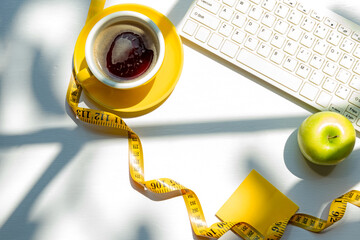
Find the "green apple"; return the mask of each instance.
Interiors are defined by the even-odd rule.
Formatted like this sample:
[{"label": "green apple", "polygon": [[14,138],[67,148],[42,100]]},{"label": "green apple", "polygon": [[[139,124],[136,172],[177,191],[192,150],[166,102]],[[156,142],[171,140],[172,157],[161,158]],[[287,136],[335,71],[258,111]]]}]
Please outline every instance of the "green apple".
[{"label": "green apple", "polygon": [[305,119],[299,128],[297,137],[300,150],[306,159],[316,164],[323,165],[335,165],[342,161],[350,155],[354,147],[356,139],[356,132],[351,122],[341,114],[333,112],[318,112]]}]

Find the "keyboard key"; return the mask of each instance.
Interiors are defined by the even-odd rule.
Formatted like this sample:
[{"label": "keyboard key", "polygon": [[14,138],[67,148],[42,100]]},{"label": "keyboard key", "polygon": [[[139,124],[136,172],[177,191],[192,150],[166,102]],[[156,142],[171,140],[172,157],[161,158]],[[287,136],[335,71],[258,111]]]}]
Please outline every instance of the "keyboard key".
[{"label": "keyboard key", "polygon": [[262,21],[262,23],[269,27],[272,27],[275,22],[276,18],[275,16],[269,13],[266,13],[263,18]]},{"label": "keyboard key", "polygon": [[241,44],[244,40],[246,36],[246,33],[245,33],[238,29],[236,29],[233,34],[232,39],[233,40],[238,43]]},{"label": "keyboard key", "polygon": [[275,11],[275,15],[280,16],[278,17],[284,18],[286,17],[290,9],[288,9],[290,8],[282,4],[279,4],[276,9]]},{"label": "keyboard key", "polygon": [[354,89],[359,91],[360,89],[360,76],[356,75],[355,74],[352,78],[351,82],[349,84],[350,87],[354,88]]},{"label": "keyboard key", "polygon": [[289,31],[288,36],[290,38],[295,41],[298,41],[302,33],[303,32],[299,29],[301,28],[299,28],[292,26]]},{"label": "keyboard key", "polygon": [[322,55],[325,54],[326,51],[329,45],[325,42],[321,40],[319,40],[315,43],[314,50],[314,51]]},{"label": "keyboard key", "polygon": [[308,7],[303,5],[303,4],[300,3],[297,8],[299,11],[305,14],[308,14],[310,12],[310,8],[308,8]]},{"label": "keyboard key", "polygon": [[300,27],[305,30],[309,32],[312,31],[313,27],[314,29],[315,24],[315,20],[311,19],[313,18],[306,17],[305,18],[301,24],[301,26]]},{"label": "keyboard key", "polygon": [[345,109],[341,107],[334,104],[331,104],[329,108],[330,111],[335,112],[340,114],[344,114],[345,110]]},{"label": "keyboard key", "polygon": [[341,107],[334,104],[331,104],[329,110],[333,112],[340,113],[338,114],[343,114],[345,110],[345,109]]},{"label": "keyboard key", "polygon": [[329,61],[325,64],[325,65],[323,69],[323,72],[331,76],[333,76],[335,73],[337,69],[338,68],[336,64]]},{"label": "keyboard key", "polygon": [[356,92],[353,92],[350,97],[349,100],[349,102],[353,104],[358,107],[360,107],[360,93]]},{"label": "keyboard key", "polygon": [[268,57],[272,49],[272,48],[264,43],[261,43],[258,49],[257,53],[258,53],[262,56],[266,58]]},{"label": "keyboard key", "polygon": [[260,25],[257,22],[253,20],[249,20],[245,27],[245,31],[247,31],[249,33],[254,35],[257,31],[258,30]]},{"label": "keyboard key", "polygon": [[332,98],[333,97],[329,94],[323,91],[322,90],[316,102],[316,103],[325,108],[327,108],[329,105]]},{"label": "keyboard key", "polygon": [[337,26],[337,22],[329,18],[326,18],[324,22],[326,25],[332,28],[335,28]]},{"label": "keyboard key", "polygon": [[360,33],[358,32],[354,32],[352,35],[352,39],[356,40],[356,41],[360,42]]},{"label": "keyboard key", "polygon": [[255,38],[251,36],[250,36],[246,39],[245,43],[245,47],[246,47],[251,50],[255,50],[259,42],[260,41]]},{"label": "keyboard key", "polygon": [[314,101],[319,91],[320,90],[316,87],[308,83],[305,83],[303,87],[300,92],[300,95],[312,101]]},{"label": "keyboard key", "polygon": [[296,72],[297,75],[303,78],[307,78],[310,73],[311,69],[311,68],[303,64],[300,64],[300,65]]},{"label": "keyboard key", "polygon": [[282,34],[286,34],[285,33],[287,30],[289,26],[289,24],[283,20],[279,19],[276,24],[274,28],[275,30],[276,31]]},{"label": "keyboard key", "polygon": [[296,25],[298,25],[300,22],[302,18],[303,14],[302,15],[299,11],[295,10],[292,10],[290,14],[289,15],[288,20],[292,23]]},{"label": "keyboard key", "polygon": [[216,30],[220,23],[220,20],[214,16],[196,7],[195,7],[192,12],[190,16],[190,17],[199,22],[213,29],[214,30]]},{"label": "keyboard key", "polygon": [[351,74],[350,72],[343,69],[340,69],[337,75],[336,74],[336,79],[343,83],[347,83],[350,78]]},{"label": "keyboard key", "polygon": [[246,18],[243,14],[237,13],[236,13],[233,19],[232,23],[238,27],[241,28],[244,24],[246,22]]},{"label": "keyboard key", "polygon": [[228,56],[232,58],[234,58],[239,48],[239,46],[233,43],[228,40],[226,40],[223,45],[221,49],[221,52]]},{"label": "keyboard key", "polygon": [[351,29],[342,25],[341,24],[338,28],[338,31],[343,34],[347,36],[349,36],[351,33]]},{"label": "keyboard key", "polygon": [[350,89],[342,85],[340,85],[337,90],[335,94],[339,97],[343,99],[346,99],[350,93],[351,91]]},{"label": "keyboard key", "polygon": [[320,69],[325,61],[324,59],[319,56],[314,54],[311,58],[311,59],[309,64],[313,67],[317,69]]},{"label": "keyboard key", "polygon": [[313,18],[318,21],[322,21],[324,18],[324,16],[315,11],[312,11],[311,16]]},{"label": "keyboard key", "polygon": [[331,47],[327,55],[326,54],[327,58],[331,59],[331,60],[336,62],[340,58],[341,52],[337,47]]},{"label": "keyboard key", "polygon": [[350,69],[355,61],[355,59],[349,55],[346,54],[345,53],[340,61],[340,65],[348,69]]},{"label": "keyboard key", "polygon": [[285,43],[284,51],[289,54],[292,55],[294,55],[296,52],[298,48],[298,44],[295,42],[291,40],[288,40],[286,44]]},{"label": "keyboard key", "polygon": [[237,10],[243,13],[246,13],[250,7],[251,4],[248,1],[240,0],[237,5],[236,7],[236,11]]},{"label": "keyboard key", "polygon": [[262,27],[260,31],[259,32],[258,37],[263,40],[267,42],[268,41],[269,41],[272,34],[272,31],[269,29],[265,27]]},{"label": "keyboard key", "polygon": [[324,39],[326,36],[329,30],[328,29],[325,25],[321,24],[320,24],[315,28],[314,35],[315,35],[322,39]]},{"label": "keyboard key", "polygon": [[215,14],[217,13],[221,6],[222,5],[218,2],[214,0],[198,0],[197,3],[197,5]]},{"label": "keyboard key", "polygon": [[285,56],[285,54],[280,51],[276,49],[276,51],[275,49],[270,59],[273,62],[277,64],[281,64],[281,63]]},{"label": "keyboard key", "polygon": [[349,39],[345,38],[341,44],[340,47],[341,49],[349,53],[351,52],[355,45],[355,42]]},{"label": "keyboard key", "polygon": [[324,89],[331,93],[332,92],[334,91],[337,85],[337,84],[336,80],[330,78],[326,78],[324,83],[323,85],[323,89]]},{"label": "keyboard key", "polygon": [[324,74],[319,71],[313,71],[313,72],[310,77],[309,80],[313,83],[317,85],[320,85],[322,82],[324,78]]},{"label": "keyboard key", "polygon": [[353,53],[354,56],[358,58],[360,58],[360,45],[358,45],[355,49]]},{"label": "keyboard key", "polygon": [[327,39],[328,42],[334,45],[338,45],[342,37],[340,34],[334,31],[330,33]]},{"label": "keyboard key", "polygon": [[231,32],[232,32],[233,28],[231,25],[225,22],[223,22],[220,27],[219,29],[219,33],[225,36],[226,37],[230,36]]},{"label": "keyboard key", "polygon": [[224,6],[220,12],[219,16],[221,16],[219,17],[225,20],[228,21],[231,19],[233,12],[231,8]]},{"label": "keyboard key", "polygon": [[294,71],[298,63],[298,61],[290,57],[287,57],[284,62],[283,67],[292,72]]},{"label": "keyboard key", "polygon": [[315,38],[312,34],[308,33],[304,33],[303,37],[302,37],[300,42],[302,45],[307,47],[310,48],[313,44],[315,40]]},{"label": "keyboard key", "polygon": [[255,6],[251,7],[251,8],[248,15],[255,20],[259,20],[262,15],[263,11],[263,9],[259,6]]},{"label": "keyboard key", "polygon": [[264,0],[262,4],[262,7],[267,10],[270,11],[272,11],[274,8],[276,4],[276,0]]},{"label": "keyboard key", "polygon": [[272,45],[278,48],[282,48],[283,44],[284,45],[286,38],[278,34],[275,34],[272,39],[271,41],[271,45]]},{"label": "keyboard key", "polygon": [[251,53],[245,49],[241,49],[237,59],[240,62],[263,75],[269,78],[282,85],[295,92],[299,90],[301,83],[302,85],[302,80],[296,77],[290,73],[284,71],[280,68],[274,67],[274,65],[263,59]]},{"label": "keyboard key", "polygon": [[200,27],[197,33],[196,34],[195,38],[203,42],[206,42],[210,34],[210,30],[207,29],[203,27]]},{"label": "keyboard key", "polygon": [[190,20],[187,20],[185,24],[184,23],[183,32],[184,32],[189,35],[190,35],[190,36],[194,34],[196,29],[198,25],[198,24]]},{"label": "keyboard key", "polygon": [[214,32],[210,39],[208,43],[209,46],[215,49],[219,49],[221,42],[222,44],[223,39],[224,38],[219,35],[215,33]]},{"label": "keyboard key", "polygon": [[356,116],[359,116],[360,112],[360,108],[356,107],[352,105],[348,105],[348,108],[347,106],[346,111]]},{"label": "keyboard key", "polygon": [[304,48],[301,48],[296,57],[300,60],[304,62],[307,62],[309,59],[311,55],[311,52],[308,50]]},{"label": "keyboard key", "polygon": [[360,74],[360,63],[358,62],[357,62],[354,67],[353,70],[355,73]]},{"label": "keyboard key", "polygon": [[353,115],[347,112],[345,112],[344,115],[347,119],[348,118],[349,121],[353,123],[356,121],[356,116]]}]

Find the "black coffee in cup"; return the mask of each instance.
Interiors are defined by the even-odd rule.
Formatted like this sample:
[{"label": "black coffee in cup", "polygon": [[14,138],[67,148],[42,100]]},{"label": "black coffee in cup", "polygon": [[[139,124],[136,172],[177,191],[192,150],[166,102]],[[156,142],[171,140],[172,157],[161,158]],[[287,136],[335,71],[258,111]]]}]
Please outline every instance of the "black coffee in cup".
[{"label": "black coffee in cup", "polygon": [[85,47],[85,57],[88,68],[84,68],[83,73],[78,76],[78,79],[84,78],[83,81],[90,78],[89,73],[99,81],[110,87],[117,89],[129,89],[141,86],[155,79],[162,66],[165,56],[165,40],[159,27],[148,16],[132,11],[117,11],[105,16],[96,22],[90,31],[87,37]]},{"label": "black coffee in cup", "polygon": [[100,31],[95,40],[93,49],[95,61],[103,73],[111,78],[121,82],[128,81],[134,81],[145,76],[153,68],[157,61],[159,44],[155,35],[148,27],[137,22],[122,22],[124,21],[108,26]]},{"label": "black coffee in cup", "polygon": [[114,75],[124,79],[132,79],[140,76],[146,72],[149,68],[152,62],[154,55],[154,51],[150,49],[146,48],[142,37],[134,32],[121,32],[113,41],[107,53],[106,58],[106,67],[109,72]]}]

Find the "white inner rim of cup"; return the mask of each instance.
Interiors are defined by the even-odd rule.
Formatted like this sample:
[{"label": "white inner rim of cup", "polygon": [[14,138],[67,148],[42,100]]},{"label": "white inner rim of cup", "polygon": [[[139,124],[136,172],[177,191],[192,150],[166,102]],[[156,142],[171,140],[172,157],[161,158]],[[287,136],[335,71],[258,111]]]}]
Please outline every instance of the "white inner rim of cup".
[{"label": "white inner rim of cup", "polygon": [[[107,85],[114,88],[123,89],[127,89],[136,87],[141,85],[153,79],[160,68],[163,62],[165,53],[165,44],[163,36],[160,29],[158,27],[151,19],[144,15],[136,12],[128,11],[123,11],[110,14],[106,16],[97,22],[91,30],[87,38],[85,46],[85,56],[87,64],[90,70],[97,79]],[[135,81],[120,82],[115,79],[111,79],[111,77],[104,74],[99,68],[95,60],[94,53],[93,49],[96,38],[101,31],[107,27],[114,24],[122,21],[127,22],[135,22],[145,27],[154,33],[157,38],[158,44],[159,44],[158,49],[156,63],[152,69],[142,77]]]}]

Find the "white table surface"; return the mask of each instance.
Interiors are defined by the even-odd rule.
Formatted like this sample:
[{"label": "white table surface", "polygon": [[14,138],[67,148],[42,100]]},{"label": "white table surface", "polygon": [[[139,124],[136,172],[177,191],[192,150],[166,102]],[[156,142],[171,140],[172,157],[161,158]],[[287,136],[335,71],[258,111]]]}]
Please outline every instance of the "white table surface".
[{"label": "white table surface", "polygon": [[[163,201],[154,201],[139,193],[130,185],[128,167],[127,137],[94,131],[71,118],[65,100],[65,96],[71,70],[73,47],[86,18],[90,0],[26,0],[4,0],[0,9],[0,240],[104,240],[127,239],[145,240],[194,239],[183,200],[179,197]],[[360,140],[356,144],[354,152],[346,161],[333,168],[320,168],[309,165],[302,157],[298,149],[296,138],[297,129],[303,120],[311,114],[310,110],[288,100],[280,93],[264,87],[260,80],[240,70],[236,70],[188,45],[184,45],[184,65],[181,77],[172,95],[161,107],[144,116],[126,120],[127,124],[141,137],[145,156],[145,180],[163,177],[172,178],[194,191],[199,197],[209,225],[219,220],[214,215],[251,170],[255,169],[292,200],[300,206],[300,212],[326,218],[330,201],[351,189],[360,189]],[[288,227],[283,238],[292,240],[313,239],[358,239],[360,235],[360,209],[350,204],[343,219],[330,230],[320,234],[314,234],[293,226]],[[192,0],[178,0],[126,1],[107,1],[106,6],[128,2],[136,2],[151,6],[164,14],[177,26]],[[360,24],[360,3],[356,0],[323,0],[318,3]],[[234,233],[228,232],[220,239],[239,239]],[[314,1],[304,0],[308,6]]]}]

